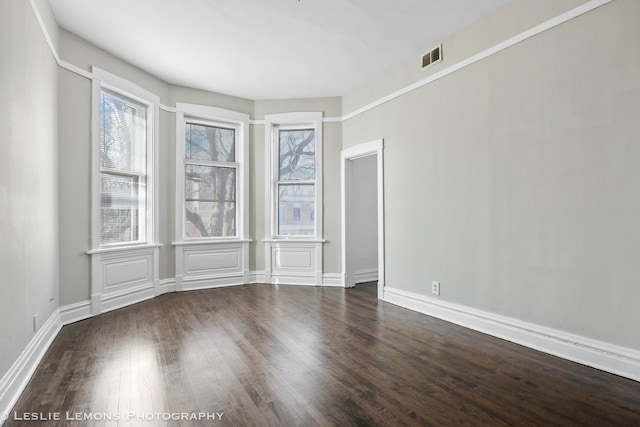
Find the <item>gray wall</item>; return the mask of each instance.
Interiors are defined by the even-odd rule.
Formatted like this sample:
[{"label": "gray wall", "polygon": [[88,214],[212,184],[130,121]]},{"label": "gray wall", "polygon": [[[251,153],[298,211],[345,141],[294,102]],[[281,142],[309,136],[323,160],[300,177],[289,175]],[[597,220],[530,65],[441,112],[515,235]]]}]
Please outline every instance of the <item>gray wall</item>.
[{"label": "gray wall", "polygon": [[[640,144],[640,45],[640,1],[617,0],[343,123],[344,147],[379,138],[385,139],[386,285],[427,296],[432,279],[441,282],[440,299],[639,350],[640,336],[635,329],[640,322],[640,298],[638,253],[640,248]],[[533,4],[554,9],[577,2],[535,2],[523,0],[443,42],[445,60],[439,67],[449,67],[458,50],[474,53],[468,46],[483,49],[482,41],[494,39],[497,32],[504,38],[537,24],[538,16],[522,16]],[[400,79],[395,71],[344,98],[345,115],[364,102],[363,94]]]},{"label": "gray wall", "polygon": [[[91,210],[91,80],[62,68],[59,72],[60,93],[58,98],[60,215],[59,229],[60,235],[60,304],[65,305],[88,300],[90,293],[90,259],[86,252],[91,246],[90,214]],[[60,41],[59,54],[61,59],[90,72],[93,65],[126,79],[160,96],[162,102],[168,104],[170,100],[169,85],[99,49],[65,30],[60,30]],[[159,155],[160,159],[160,241],[163,245],[160,251],[160,278],[174,277],[173,242],[173,180],[174,137],[171,133],[173,114],[160,111]]]},{"label": "gray wall", "polygon": [[350,208],[350,216],[349,221],[351,244],[351,261],[352,271],[356,273],[365,270],[378,269],[378,220],[377,213],[378,209],[377,198],[377,156],[370,155],[352,161],[350,181],[350,203],[346,203]]},{"label": "gray wall", "polygon": [[[0,55],[2,62],[0,70],[0,202],[0,322],[2,329],[0,336],[0,378],[5,374],[33,337],[33,316],[38,315],[38,330],[58,307],[58,232],[57,139],[57,66],[27,1],[0,1]],[[51,23],[47,2],[39,2],[45,23]],[[50,28],[52,42],[57,42],[56,26]]]}]

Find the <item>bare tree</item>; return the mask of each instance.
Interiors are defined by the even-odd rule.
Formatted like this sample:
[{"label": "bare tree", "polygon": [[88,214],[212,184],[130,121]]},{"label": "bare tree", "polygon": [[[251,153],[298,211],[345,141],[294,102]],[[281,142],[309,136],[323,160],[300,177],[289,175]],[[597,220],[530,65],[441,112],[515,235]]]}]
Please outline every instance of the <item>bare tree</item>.
[{"label": "bare tree", "polygon": [[[186,206],[186,217],[197,229],[201,237],[211,237],[232,236],[236,234],[235,221],[236,189],[236,168],[228,167],[202,165],[186,169],[186,200],[190,201],[210,204],[211,208],[209,218],[203,218],[207,211],[197,213]],[[190,152],[187,156],[194,160],[207,160],[225,162],[233,162],[235,158],[235,131],[211,126],[189,125],[187,139]]]}]

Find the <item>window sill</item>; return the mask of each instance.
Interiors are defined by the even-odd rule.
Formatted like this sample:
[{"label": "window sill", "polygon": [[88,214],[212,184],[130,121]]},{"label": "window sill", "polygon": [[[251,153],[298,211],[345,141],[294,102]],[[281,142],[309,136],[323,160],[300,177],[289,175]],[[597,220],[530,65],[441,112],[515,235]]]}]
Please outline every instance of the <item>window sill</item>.
[{"label": "window sill", "polygon": [[141,244],[137,245],[128,245],[109,247],[87,250],[85,253],[89,255],[104,253],[119,252],[133,250],[146,249],[150,249],[158,247],[162,247],[162,244]]},{"label": "window sill", "polygon": [[254,240],[248,239],[217,239],[215,240],[199,240],[189,241],[173,242],[172,245],[175,246],[180,246],[201,245],[210,245],[236,243],[250,243]]},{"label": "window sill", "polygon": [[281,243],[285,242],[292,243],[325,243],[328,241],[325,239],[319,239],[297,238],[286,238],[281,238],[263,239],[262,242],[269,243]]}]

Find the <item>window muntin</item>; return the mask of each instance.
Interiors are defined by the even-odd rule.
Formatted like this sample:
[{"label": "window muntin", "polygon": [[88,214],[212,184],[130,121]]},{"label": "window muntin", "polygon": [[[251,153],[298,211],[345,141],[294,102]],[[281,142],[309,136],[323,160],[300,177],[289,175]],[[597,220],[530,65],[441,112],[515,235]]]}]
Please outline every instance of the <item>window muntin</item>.
[{"label": "window muntin", "polygon": [[238,237],[237,225],[238,170],[239,164],[234,161],[237,157],[238,135],[237,129],[224,124],[187,119],[185,123],[184,194],[184,238],[217,238]]},{"label": "window muntin", "polygon": [[147,126],[148,106],[103,88],[100,92],[99,111],[99,127],[100,209],[100,222],[99,237],[101,246],[146,242],[147,192]]}]

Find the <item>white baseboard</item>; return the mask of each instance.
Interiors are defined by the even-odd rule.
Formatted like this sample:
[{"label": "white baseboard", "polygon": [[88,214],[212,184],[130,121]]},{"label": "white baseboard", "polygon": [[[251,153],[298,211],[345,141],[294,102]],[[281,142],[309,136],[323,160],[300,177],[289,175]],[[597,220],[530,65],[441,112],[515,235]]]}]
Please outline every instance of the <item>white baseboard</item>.
[{"label": "white baseboard", "polygon": [[232,286],[236,286],[245,284],[244,275],[242,274],[235,274],[231,275],[227,275],[214,277],[191,277],[193,278],[183,277],[182,289],[185,291],[205,289]]},{"label": "white baseboard", "polygon": [[[322,276],[322,285],[316,285],[315,280],[315,276],[305,275],[279,274],[272,274],[272,284],[312,286],[337,287],[344,287],[344,275],[341,273],[324,273]],[[267,284],[265,271],[251,271],[249,274],[249,280],[248,284]],[[273,279],[277,277],[277,282],[273,280]]]},{"label": "white baseboard", "polygon": [[124,292],[121,292],[103,295],[100,295],[99,308],[93,307],[93,313],[103,313],[125,307],[150,299],[155,298],[153,284],[151,283],[122,291]]},{"label": "white baseboard", "polygon": [[626,348],[595,340],[488,312],[474,309],[464,306],[438,300],[422,295],[391,288],[385,286],[383,300],[390,303],[447,321],[537,350],[588,366],[638,381],[640,381],[640,351]]},{"label": "white baseboard", "polygon": [[251,271],[249,274],[249,284],[262,284],[266,283],[266,275],[265,271]]},{"label": "white baseboard", "polygon": [[323,273],[323,282],[322,286],[331,287],[345,287],[344,275],[341,273]]},{"label": "white baseboard", "polygon": [[170,279],[166,279],[160,280],[159,285],[159,291],[156,296],[172,292],[176,292],[176,283],[175,279],[169,278]]},{"label": "white baseboard", "polygon": [[61,323],[63,325],[69,324],[92,317],[92,308],[91,301],[88,300],[64,306],[63,306],[58,309],[60,313]]},{"label": "white baseboard", "polygon": [[[43,326],[37,332],[20,355],[0,381],[0,414],[8,414],[14,406],[39,364],[42,358],[59,332],[62,327],[60,313],[57,309],[47,320]],[[0,416],[0,426],[4,422]]]},{"label": "white baseboard", "polygon": [[361,283],[377,281],[378,279],[378,268],[373,268],[371,269],[363,269],[354,271],[353,275],[354,283]]},{"label": "white baseboard", "polygon": [[317,282],[315,274],[298,274],[287,272],[286,273],[280,272],[276,272],[272,271],[271,275],[271,279],[270,283],[280,285],[293,285],[312,286],[316,286]]}]

